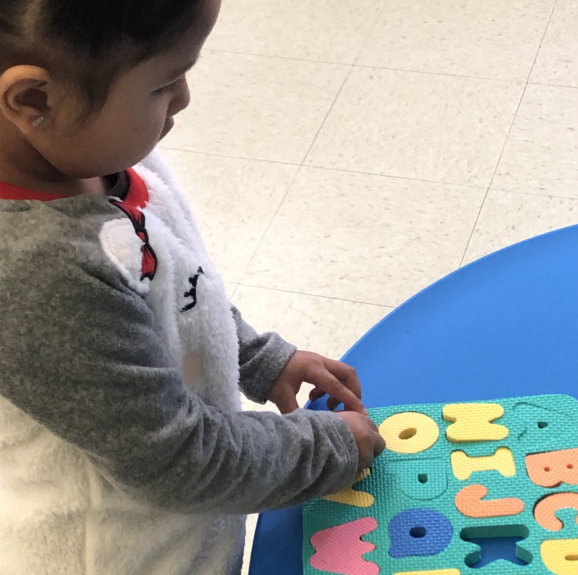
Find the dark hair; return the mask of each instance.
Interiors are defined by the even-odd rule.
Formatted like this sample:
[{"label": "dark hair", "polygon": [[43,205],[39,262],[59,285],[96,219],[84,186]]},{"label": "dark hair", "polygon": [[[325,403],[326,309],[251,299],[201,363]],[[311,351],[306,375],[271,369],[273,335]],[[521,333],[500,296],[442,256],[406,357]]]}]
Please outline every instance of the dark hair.
[{"label": "dark hair", "polygon": [[196,10],[204,0],[0,0],[0,73],[14,65],[27,64],[45,67],[58,77],[74,85],[86,99],[87,111],[93,111],[103,105],[111,84],[120,72],[130,68],[171,46],[192,24]]}]

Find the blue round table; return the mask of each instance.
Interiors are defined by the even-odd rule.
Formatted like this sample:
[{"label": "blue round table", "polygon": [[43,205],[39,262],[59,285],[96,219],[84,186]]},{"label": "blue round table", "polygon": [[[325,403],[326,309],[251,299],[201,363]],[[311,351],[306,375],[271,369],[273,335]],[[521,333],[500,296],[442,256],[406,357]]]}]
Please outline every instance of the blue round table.
[{"label": "blue round table", "polygon": [[[578,389],[578,226],[573,226],[530,239],[492,254],[458,270],[422,291],[391,313],[361,338],[342,359],[355,367],[363,385],[363,400],[367,407],[420,403],[456,402],[549,393],[564,393],[576,396]],[[301,506],[264,513],[259,518],[251,558],[250,575],[302,575],[301,547],[302,543]],[[326,409],[323,399],[309,405],[309,409]]]}]

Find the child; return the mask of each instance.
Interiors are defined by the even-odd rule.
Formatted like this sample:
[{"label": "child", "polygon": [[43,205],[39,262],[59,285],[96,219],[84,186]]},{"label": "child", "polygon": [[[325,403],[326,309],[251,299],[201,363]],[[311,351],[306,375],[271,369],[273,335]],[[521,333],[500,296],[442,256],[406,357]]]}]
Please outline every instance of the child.
[{"label": "child", "polygon": [[[296,349],[275,334],[257,335],[228,304],[221,282],[205,252],[186,204],[153,149],[173,125],[173,117],[190,103],[185,72],[192,66],[217,18],[219,0],[4,0],[0,1],[0,573],[4,575],[239,575],[241,566],[245,513],[294,504],[343,488],[384,449],[383,439],[365,414],[356,373],[344,364]],[[303,380],[315,385],[312,398],[329,392],[331,408],[344,401],[342,413],[297,411],[296,394]],[[273,400],[285,415],[239,411],[238,388],[255,401]]]}]

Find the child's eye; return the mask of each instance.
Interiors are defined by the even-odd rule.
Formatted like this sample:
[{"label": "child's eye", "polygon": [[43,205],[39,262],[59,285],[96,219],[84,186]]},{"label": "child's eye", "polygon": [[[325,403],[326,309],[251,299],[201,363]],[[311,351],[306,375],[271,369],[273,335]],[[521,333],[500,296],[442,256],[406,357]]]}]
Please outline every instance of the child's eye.
[{"label": "child's eye", "polygon": [[158,89],[153,92],[154,94],[161,95],[172,91],[177,89],[179,84],[184,80],[184,77],[179,78],[173,82]]},{"label": "child's eye", "polygon": [[176,82],[169,84],[153,91],[153,94],[160,95],[162,95],[166,93],[171,91],[175,86]]}]

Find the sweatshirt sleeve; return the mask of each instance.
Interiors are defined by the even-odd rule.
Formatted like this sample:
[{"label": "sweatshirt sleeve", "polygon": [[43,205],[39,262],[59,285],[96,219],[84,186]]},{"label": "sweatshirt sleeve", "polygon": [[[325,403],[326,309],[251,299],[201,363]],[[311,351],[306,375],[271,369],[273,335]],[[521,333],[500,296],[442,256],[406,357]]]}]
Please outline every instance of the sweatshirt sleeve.
[{"label": "sweatshirt sleeve", "polygon": [[[357,464],[357,449],[353,435],[338,415],[300,410],[285,416],[267,412],[226,413],[204,403],[183,384],[180,369],[174,365],[162,340],[152,312],[143,298],[127,286],[114,266],[98,251],[94,237],[80,237],[63,228],[55,234],[69,241],[47,240],[40,227],[39,241],[22,238],[20,251],[2,249],[0,303],[2,326],[0,333],[0,394],[58,436],[82,451],[108,480],[141,501],[167,509],[185,512],[249,513],[294,504],[341,489],[353,482]],[[273,349],[270,337],[264,342],[249,336],[255,351]],[[246,373],[259,374],[254,353],[247,353]],[[262,372],[271,375],[277,368],[272,361]],[[282,357],[291,348],[279,343]]]},{"label": "sweatshirt sleeve", "polygon": [[277,333],[269,333],[259,334],[248,324],[244,321],[241,314],[237,308],[233,306],[232,311],[236,323],[239,343],[240,386],[244,394],[253,401],[264,404],[267,400],[271,388],[284,368],[295,352],[297,348],[284,340]]}]

